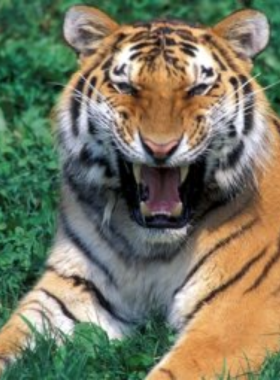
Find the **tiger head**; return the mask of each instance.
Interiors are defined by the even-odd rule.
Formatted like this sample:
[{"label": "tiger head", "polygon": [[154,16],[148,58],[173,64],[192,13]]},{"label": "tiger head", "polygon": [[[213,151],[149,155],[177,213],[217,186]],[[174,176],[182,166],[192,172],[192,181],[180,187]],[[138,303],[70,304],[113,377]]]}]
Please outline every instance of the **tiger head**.
[{"label": "tiger head", "polygon": [[[66,15],[64,26],[65,39],[79,55],[80,69],[72,78],[63,95],[59,107],[59,133],[65,177],[82,199],[90,204],[97,193],[106,196],[104,212],[109,210],[109,199],[122,200],[132,222],[142,229],[172,233],[176,228],[186,235],[186,229],[205,204],[230,197],[244,188],[255,176],[256,171],[261,167],[267,154],[266,146],[269,136],[266,120],[268,104],[255,79],[251,74],[253,57],[265,48],[269,37],[269,29],[266,17],[257,11],[245,10],[234,13],[213,27],[193,26],[179,20],[158,20],[127,25],[119,25],[99,10],[84,6],[74,6]],[[114,213],[112,205],[110,215]]]}]

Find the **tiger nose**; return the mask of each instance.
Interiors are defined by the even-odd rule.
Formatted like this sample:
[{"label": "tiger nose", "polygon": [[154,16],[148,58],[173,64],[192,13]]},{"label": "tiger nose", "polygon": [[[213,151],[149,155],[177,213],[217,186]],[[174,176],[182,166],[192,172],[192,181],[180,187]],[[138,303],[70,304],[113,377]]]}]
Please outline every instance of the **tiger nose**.
[{"label": "tiger nose", "polygon": [[142,138],[142,144],[147,153],[148,153],[156,159],[163,160],[164,160],[171,156],[178,146],[180,142],[180,139],[172,140],[166,143],[162,144],[157,143],[151,140],[146,138]]}]

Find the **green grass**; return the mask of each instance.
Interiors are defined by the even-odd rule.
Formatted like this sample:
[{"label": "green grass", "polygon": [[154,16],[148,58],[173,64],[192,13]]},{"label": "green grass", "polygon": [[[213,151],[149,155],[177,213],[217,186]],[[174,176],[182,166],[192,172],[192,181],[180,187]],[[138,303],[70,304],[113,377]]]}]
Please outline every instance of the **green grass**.
[{"label": "green grass", "polygon": [[[61,28],[64,12],[70,5],[83,1],[65,0],[0,0],[0,210],[0,327],[4,324],[22,295],[30,289],[43,270],[45,258],[54,236],[59,187],[58,163],[52,131],[50,114],[60,90],[76,67],[75,56],[63,43]],[[27,350],[21,360],[5,374],[4,379],[125,379],[133,380],[142,379],[153,364],[173,342],[174,336],[161,321],[152,322],[122,342],[109,342],[104,332],[90,326],[78,326],[74,339],[65,338],[65,345],[57,348],[52,340],[38,337],[38,349],[34,352]],[[103,0],[102,8],[118,20],[124,22],[170,15],[208,24],[213,24],[224,16],[245,4],[263,10],[268,16],[272,25],[272,41],[266,52],[258,58],[255,73],[261,72],[260,81],[263,85],[275,83],[280,77],[279,53],[280,37],[280,0],[223,1],[199,0]],[[280,377],[280,354],[268,357],[259,378],[263,380],[274,380]],[[267,94],[276,106],[280,101],[280,89],[278,85]],[[98,5],[99,1],[86,1],[93,5]]]},{"label": "green grass", "polygon": [[148,368],[153,365],[154,359],[162,356],[166,347],[170,346],[174,339],[173,335],[158,318],[155,321],[148,323],[146,327],[138,330],[130,337],[121,342],[117,340],[113,341],[109,341],[105,332],[98,327],[87,324],[82,324],[77,326],[74,338],[64,337],[64,344],[58,348],[52,339],[41,336],[37,336],[37,347],[35,353],[28,349],[24,352],[23,358],[13,367],[6,372],[3,379],[42,379],[46,380],[61,379],[94,380],[125,380],[138,380],[143,379]]}]

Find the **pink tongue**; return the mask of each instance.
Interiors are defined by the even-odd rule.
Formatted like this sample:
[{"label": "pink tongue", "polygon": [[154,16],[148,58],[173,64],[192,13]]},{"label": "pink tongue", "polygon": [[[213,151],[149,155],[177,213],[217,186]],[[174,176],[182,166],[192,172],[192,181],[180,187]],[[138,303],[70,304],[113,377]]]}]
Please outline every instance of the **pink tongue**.
[{"label": "pink tongue", "polygon": [[149,191],[149,198],[145,203],[151,212],[157,214],[171,214],[175,207],[181,202],[179,195],[178,188],[180,184],[180,173],[179,169],[164,168],[158,169],[153,168],[143,165],[141,172],[141,179],[144,184],[148,187]]}]

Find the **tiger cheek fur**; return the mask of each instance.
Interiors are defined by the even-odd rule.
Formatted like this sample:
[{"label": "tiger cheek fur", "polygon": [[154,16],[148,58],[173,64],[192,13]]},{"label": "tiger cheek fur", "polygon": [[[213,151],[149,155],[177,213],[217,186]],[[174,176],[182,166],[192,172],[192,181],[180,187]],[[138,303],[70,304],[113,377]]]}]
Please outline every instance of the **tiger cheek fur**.
[{"label": "tiger cheek fur", "polygon": [[121,26],[97,9],[78,5],[67,12],[64,27],[65,40],[79,53],[80,69],[71,79],[62,96],[57,109],[58,134],[62,171],[62,193],[57,234],[43,275],[33,290],[28,293],[0,333],[0,372],[13,361],[33,338],[26,319],[42,332],[48,325],[53,335],[58,330],[71,334],[77,322],[87,321],[100,325],[111,338],[120,338],[146,319],[155,308],[161,310],[167,321],[178,330],[179,336],[175,345],[148,375],[147,380],[177,380],[214,379],[226,363],[225,374],[246,378],[247,368],[258,372],[267,352],[279,350],[280,288],[279,284],[280,246],[280,217],[279,122],[270,107],[261,88],[251,74],[252,58],[265,48],[270,33],[266,17],[257,11],[245,10],[231,15],[212,28],[193,27],[179,20],[158,20]]}]

